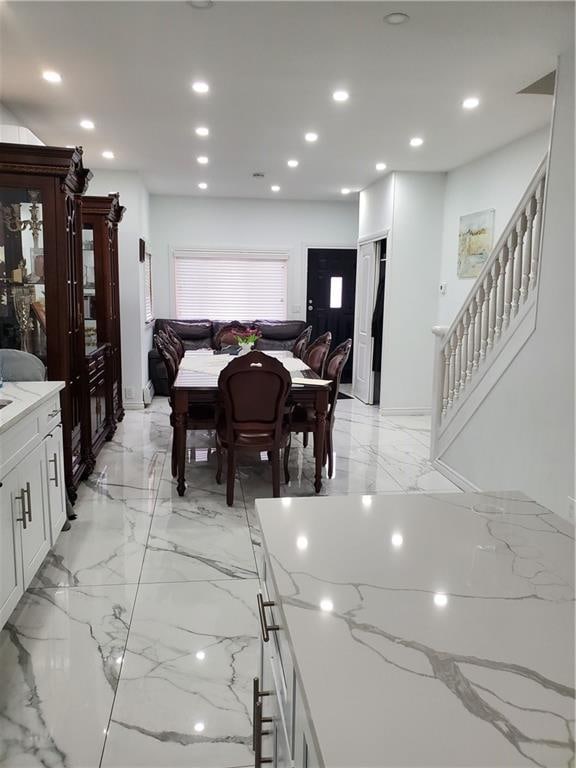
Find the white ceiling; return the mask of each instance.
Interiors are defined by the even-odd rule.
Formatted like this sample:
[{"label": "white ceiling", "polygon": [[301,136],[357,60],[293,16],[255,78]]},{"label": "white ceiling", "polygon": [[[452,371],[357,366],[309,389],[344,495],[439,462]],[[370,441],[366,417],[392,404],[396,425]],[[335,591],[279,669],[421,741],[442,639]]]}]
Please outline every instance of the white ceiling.
[{"label": "white ceiling", "polygon": [[[389,170],[446,171],[542,126],[549,119],[552,100],[550,96],[520,95],[516,93],[554,68],[557,54],[568,46],[574,29],[572,2],[218,2],[210,10],[197,10],[182,2],[1,2],[0,52],[1,78],[0,100],[47,144],[83,144],[88,167],[141,171],[151,193],[339,200],[342,185],[358,190],[376,179],[375,161],[385,161]],[[398,27],[383,23],[383,16],[391,11],[406,10],[411,21]],[[190,86],[194,78],[205,78],[212,87],[208,96],[194,95]],[[40,77],[47,67],[61,72],[64,81],[56,87]],[[460,107],[463,97],[477,95],[483,100],[478,110],[467,112]],[[346,104],[335,104],[330,95],[337,86],[350,90],[351,98]],[[77,126],[83,116],[94,120],[97,129],[90,134]],[[204,123],[211,128],[209,139],[196,138],[193,127]],[[306,130],[317,130],[321,139],[312,146],[302,139]],[[416,151],[408,146],[410,136],[423,136],[426,144]],[[114,161],[103,161],[100,151],[109,148],[116,152]],[[194,158],[201,153],[210,156],[209,166],[199,166]],[[291,156],[301,161],[294,171],[285,166]],[[283,188],[278,196],[268,190],[275,182]],[[208,192],[199,192],[197,182],[208,181]],[[264,171],[266,179],[252,179],[253,171]]]}]

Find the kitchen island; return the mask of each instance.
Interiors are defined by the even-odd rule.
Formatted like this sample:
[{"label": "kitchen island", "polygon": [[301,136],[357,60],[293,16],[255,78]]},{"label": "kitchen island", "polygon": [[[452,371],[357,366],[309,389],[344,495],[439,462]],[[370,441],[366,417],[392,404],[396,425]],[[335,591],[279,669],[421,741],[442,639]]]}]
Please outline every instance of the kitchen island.
[{"label": "kitchen island", "polygon": [[263,536],[262,595],[258,598],[262,633],[262,665],[254,690],[256,766],[270,758],[276,766],[343,768],[395,768],[399,766],[455,767],[574,766],[574,529],[570,524],[518,493],[414,494],[258,500],[256,504]]}]

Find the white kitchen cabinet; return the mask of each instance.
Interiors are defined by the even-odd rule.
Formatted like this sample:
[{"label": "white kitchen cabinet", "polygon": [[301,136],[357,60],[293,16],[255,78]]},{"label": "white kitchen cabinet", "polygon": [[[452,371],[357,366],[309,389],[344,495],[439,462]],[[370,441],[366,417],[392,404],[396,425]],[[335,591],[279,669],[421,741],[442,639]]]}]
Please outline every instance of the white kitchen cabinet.
[{"label": "white kitchen cabinet", "polygon": [[50,540],[48,528],[47,501],[43,479],[45,472],[45,459],[44,448],[43,444],[38,444],[28,455],[18,468],[20,489],[18,496],[21,509],[26,519],[26,523],[21,523],[22,566],[24,581],[24,590],[28,587],[50,547]]},{"label": "white kitchen cabinet", "polygon": [[20,500],[14,506],[14,501],[20,492],[18,472],[15,468],[0,481],[0,628],[2,627],[15,607],[23,591],[22,555],[20,530],[22,514]]},{"label": "white kitchen cabinet", "polygon": [[45,461],[46,473],[45,478],[47,486],[47,496],[51,545],[54,545],[66,521],[66,502],[63,469],[62,425],[57,425],[44,439]]},{"label": "white kitchen cabinet", "polygon": [[20,597],[30,584],[65,522],[66,512],[63,476],[62,429],[60,419],[59,391],[64,385],[60,382],[26,382],[25,386],[11,382],[2,389],[2,398],[10,402],[0,412],[0,630],[8,619]]}]

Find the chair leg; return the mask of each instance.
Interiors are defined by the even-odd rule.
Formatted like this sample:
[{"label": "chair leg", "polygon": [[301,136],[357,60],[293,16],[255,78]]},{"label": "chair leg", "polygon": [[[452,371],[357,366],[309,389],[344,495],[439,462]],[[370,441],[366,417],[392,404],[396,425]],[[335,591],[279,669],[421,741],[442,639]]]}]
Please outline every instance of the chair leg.
[{"label": "chair leg", "polygon": [[306,430],[303,434],[303,444],[305,448],[308,447],[309,438],[309,434]]},{"label": "chair leg", "polygon": [[174,479],[177,475],[177,462],[176,439],[176,434],[173,428],[173,434],[171,454],[171,473]]},{"label": "chair leg", "polygon": [[331,425],[328,425],[326,433],[326,439],[328,455],[328,478],[332,479],[333,475],[334,466],[333,449],[333,440],[332,429]]},{"label": "chair leg", "polygon": [[226,490],[227,506],[233,506],[234,502],[235,467],[235,459],[234,450],[229,447],[227,451],[227,488]]},{"label": "chair leg", "polygon": [[284,469],[285,483],[290,483],[289,463],[289,459],[291,446],[291,436],[290,436],[286,445],[284,449]]},{"label": "chair leg", "polygon": [[280,462],[279,449],[272,451],[272,474],[273,496],[274,498],[278,498],[280,495]]},{"label": "chair leg", "polygon": [[223,464],[223,451],[221,445],[217,442],[216,446],[217,462],[217,467],[216,480],[217,484],[221,484],[222,480]]}]

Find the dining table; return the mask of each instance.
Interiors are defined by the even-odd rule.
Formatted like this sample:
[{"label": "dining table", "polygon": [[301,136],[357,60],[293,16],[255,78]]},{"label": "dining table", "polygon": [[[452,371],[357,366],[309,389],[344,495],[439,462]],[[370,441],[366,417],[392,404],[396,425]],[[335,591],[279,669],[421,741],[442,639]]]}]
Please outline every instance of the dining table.
[{"label": "dining table", "polygon": [[[218,406],[218,378],[221,371],[237,356],[228,354],[216,354],[211,350],[186,351],[180,363],[173,389],[173,419],[174,439],[173,448],[176,454],[177,480],[177,492],[182,497],[186,490],[185,470],[186,460],[186,444],[188,413],[191,406],[206,405]],[[265,353],[280,360],[291,375],[292,382],[287,401],[287,406],[298,404],[313,409],[315,416],[313,438],[315,465],[314,490],[318,494],[322,487],[322,471],[324,464],[324,452],[326,421],[329,405],[330,381],[322,379],[301,360],[293,356],[291,352],[282,350],[266,350]]]}]

